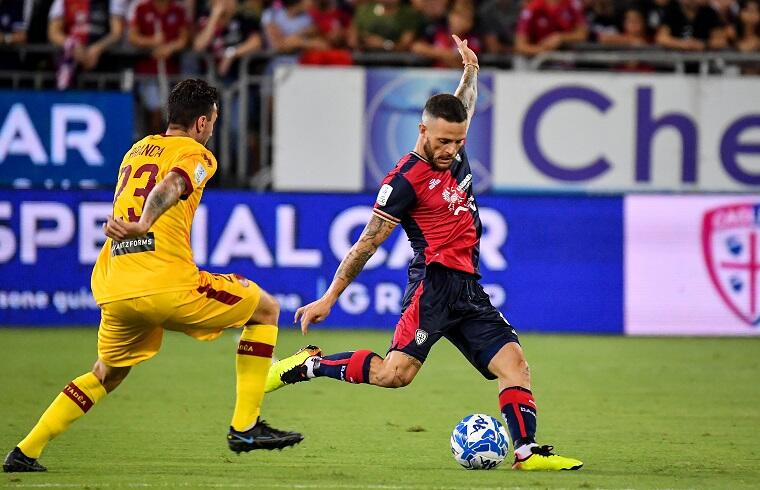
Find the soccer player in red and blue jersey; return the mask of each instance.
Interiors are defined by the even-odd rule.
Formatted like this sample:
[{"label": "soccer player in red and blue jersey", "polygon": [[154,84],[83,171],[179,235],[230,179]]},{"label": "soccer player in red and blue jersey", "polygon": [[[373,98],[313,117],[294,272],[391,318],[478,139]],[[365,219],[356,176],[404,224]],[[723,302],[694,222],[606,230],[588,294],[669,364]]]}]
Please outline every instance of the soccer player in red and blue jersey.
[{"label": "soccer player in red and blue jersey", "polygon": [[498,381],[500,407],[516,451],[513,468],[525,470],[575,470],[583,466],[581,461],[552,454],[552,446],[539,446],[535,440],[537,408],[531,390],[530,372],[514,329],[491,303],[479,282],[478,260],[481,224],[472,184],[472,175],[464,145],[476,100],[478,59],[465,42],[453,35],[463,59],[464,73],[455,95],[441,94],[431,97],[425,105],[415,150],[403,157],[383,181],[370,220],[360,237],[342,261],[329,288],[320,299],[298,309],[295,316],[305,334],[311,324],[323,321],[344,290],[357,276],[369,259],[399,223],[405,229],[415,254],[409,268],[409,281],[403,301],[403,313],[397,324],[391,347],[385,359],[367,349],[324,356],[315,355],[316,348],[311,346],[271,366],[267,380],[266,391],[316,377],[328,377],[353,383],[366,383],[383,387],[396,388],[408,385],[420,370],[432,346],[443,336],[454,344],[486,379]]}]

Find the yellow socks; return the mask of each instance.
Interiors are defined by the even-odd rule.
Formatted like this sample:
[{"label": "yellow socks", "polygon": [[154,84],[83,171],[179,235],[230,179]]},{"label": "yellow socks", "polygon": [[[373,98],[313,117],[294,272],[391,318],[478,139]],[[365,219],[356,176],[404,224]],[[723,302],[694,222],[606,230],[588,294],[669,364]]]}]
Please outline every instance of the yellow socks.
[{"label": "yellow socks", "polygon": [[236,390],[237,397],[231,425],[236,431],[245,431],[254,426],[260,413],[260,408],[264,393],[264,386],[271,363],[271,359],[277,338],[277,327],[272,325],[245,326],[241,336],[236,357],[236,371],[237,375]]},{"label": "yellow socks", "polygon": [[47,443],[67,429],[76,420],[85,414],[90,408],[108,393],[97,378],[92,372],[88,372],[69,383],[55,399],[41,417],[33,430],[17,445],[26,456],[38,459]]}]

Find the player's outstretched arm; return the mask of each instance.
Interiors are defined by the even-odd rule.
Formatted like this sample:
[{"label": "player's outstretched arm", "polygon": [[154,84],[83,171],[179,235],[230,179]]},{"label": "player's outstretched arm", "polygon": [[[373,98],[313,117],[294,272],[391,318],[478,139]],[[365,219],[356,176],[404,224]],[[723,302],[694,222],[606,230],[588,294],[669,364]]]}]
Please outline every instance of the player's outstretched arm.
[{"label": "player's outstretched arm", "polygon": [[346,288],[358,275],[372,256],[380,246],[390,235],[396,225],[373,214],[358,240],[352,247],[342,261],[337,270],[330,286],[323,296],[319,299],[298,309],[295,314],[294,321],[298,322],[300,318],[302,334],[306,334],[310,324],[322,322],[329,314],[332,307]]},{"label": "player's outstretched arm", "polygon": [[136,222],[128,222],[120,218],[117,220],[109,215],[104,226],[104,232],[108,237],[118,241],[144,236],[159,217],[167,210],[176,204],[186,189],[186,184],[184,178],[176,172],[169,172],[165,178],[151,190],[145,202],[140,220]]},{"label": "player's outstretched arm", "polygon": [[452,35],[462,59],[464,69],[462,77],[454,95],[461,100],[465,107],[468,115],[467,124],[468,127],[474,112],[477,99],[477,75],[479,68],[477,56],[467,45],[467,41],[462,41],[457,35]]}]

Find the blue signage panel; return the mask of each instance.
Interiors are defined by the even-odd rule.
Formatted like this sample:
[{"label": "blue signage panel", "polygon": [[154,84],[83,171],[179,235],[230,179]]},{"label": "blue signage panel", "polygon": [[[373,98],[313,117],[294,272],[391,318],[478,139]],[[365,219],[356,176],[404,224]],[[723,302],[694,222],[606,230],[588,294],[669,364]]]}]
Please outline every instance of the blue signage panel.
[{"label": "blue signage panel", "polygon": [[[422,111],[428,98],[438,93],[454,93],[461,77],[461,70],[449,70],[367,69],[366,81],[365,119],[366,123],[364,184],[367,191],[376,192],[383,178],[396,164],[400,158],[414,149],[418,134]],[[467,135],[467,152],[473,173],[476,192],[482,192],[491,188],[491,150],[493,87],[491,75],[484,73],[479,77],[477,107]]]},{"label": "blue signage panel", "polygon": [[133,142],[133,103],[131,94],[94,92],[0,91],[0,185],[20,187],[93,187],[113,184],[116,180],[117,170],[124,154]]},{"label": "blue signage panel", "polygon": [[[492,196],[479,199],[483,231],[480,256],[484,287],[500,310],[521,331],[622,333],[623,326],[623,250],[622,201],[619,197]],[[213,272],[236,272],[247,276],[278,297],[282,306],[281,324],[289,323],[296,308],[319,297],[329,284],[338,265],[363,228],[371,214],[372,195],[307,194],[257,194],[242,192],[207,191],[193,225],[191,240],[198,266]],[[98,310],[90,295],[90,271],[104,239],[99,225],[111,210],[112,193],[103,191],[0,191],[0,325],[57,325],[98,324]],[[378,251],[332,311],[325,326],[393,328],[398,317],[411,252],[404,232],[399,228]]]}]

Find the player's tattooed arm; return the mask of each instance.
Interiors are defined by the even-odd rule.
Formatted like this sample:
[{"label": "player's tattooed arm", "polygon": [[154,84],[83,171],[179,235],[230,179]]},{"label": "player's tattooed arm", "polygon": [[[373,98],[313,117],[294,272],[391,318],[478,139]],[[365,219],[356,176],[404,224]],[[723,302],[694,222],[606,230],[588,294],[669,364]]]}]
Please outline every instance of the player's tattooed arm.
[{"label": "player's tattooed arm", "polygon": [[388,237],[397,224],[385,220],[373,214],[361,235],[341,262],[330,286],[323,296],[315,301],[297,309],[293,320],[301,323],[302,334],[307,334],[310,324],[322,322],[330,313],[332,307],[349,284],[355,279],[378,248]]},{"label": "player's tattooed arm", "polygon": [[153,189],[147,198],[139,221],[147,226],[146,232],[160,216],[179,201],[186,189],[186,183],[184,178],[177,172],[168,172],[167,176],[157,185]]},{"label": "player's tattooed arm", "polygon": [[380,246],[392,232],[396,225],[373,214],[359,238],[349,251],[342,261],[337,270],[331,285],[326,294],[335,301],[345,289],[358,275]]},{"label": "player's tattooed arm", "polygon": [[144,236],[159,217],[170,208],[175,205],[186,190],[186,184],[184,178],[176,172],[169,172],[165,178],[151,190],[147,198],[138,222],[130,222],[108,216],[104,228],[105,235],[118,241]]},{"label": "player's tattooed arm", "polygon": [[467,111],[467,122],[468,126],[474,113],[477,97],[477,76],[479,67],[477,57],[473,51],[467,46],[467,40],[463,41],[455,35],[453,37],[462,58],[464,69],[462,77],[454,95],[461,100]]}]

